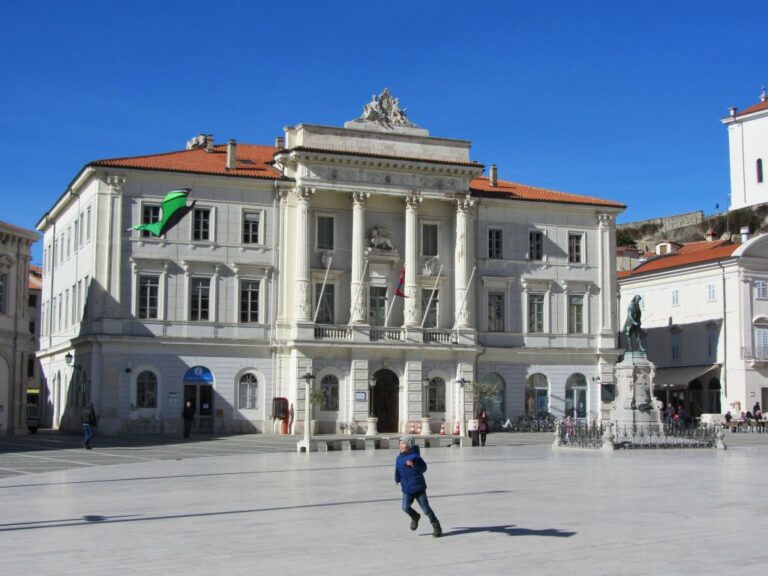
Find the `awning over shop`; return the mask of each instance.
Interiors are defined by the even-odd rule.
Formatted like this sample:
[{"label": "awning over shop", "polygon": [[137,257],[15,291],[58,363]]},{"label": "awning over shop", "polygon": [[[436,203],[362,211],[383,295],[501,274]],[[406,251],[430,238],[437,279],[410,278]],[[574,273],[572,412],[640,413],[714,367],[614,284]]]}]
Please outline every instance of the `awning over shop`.
[{"label": "awning over shop", "polygon": [[[655,372],[655,377],[654,388],[659,389],[680,390],[687,389],[690,382],[710,372],[720,368],[719,364],[702,365],[682,367],[664,368],[657,368]],[[706,381],[701,383],[706,386]]]}]

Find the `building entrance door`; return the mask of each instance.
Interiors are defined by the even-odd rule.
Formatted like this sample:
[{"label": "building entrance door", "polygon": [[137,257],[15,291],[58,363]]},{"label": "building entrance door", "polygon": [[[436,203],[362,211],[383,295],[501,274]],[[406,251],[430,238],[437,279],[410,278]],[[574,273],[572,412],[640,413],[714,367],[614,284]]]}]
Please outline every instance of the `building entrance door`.
[{"label": "building entrance door", "polygon": [[184,394],[183,405],[190,401],[194,410],[193,431],[208,433],[214,433],[214,397],[213,376],[209,369],[202,366],[196,366],[189,369],[184,377]]},{"label": "building entrance door", "polygon": [[381,433],[394,433],[398,432],[399,415],[398,411],[399,401],[399,380],[396,374],[387,369],[382,369],[375,373],[374,376],[376,383],[372,390],[372,414],[378,418],[378,431]]}]

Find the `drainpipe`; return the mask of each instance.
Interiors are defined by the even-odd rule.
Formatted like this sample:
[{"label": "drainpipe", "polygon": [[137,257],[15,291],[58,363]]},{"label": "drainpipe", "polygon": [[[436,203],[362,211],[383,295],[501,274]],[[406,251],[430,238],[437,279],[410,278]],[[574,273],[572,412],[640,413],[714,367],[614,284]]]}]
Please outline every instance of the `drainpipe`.
[{"label": "drainpipe", "polygon": [[723,391],[723,395],[727,398],[728,394],[727,389],[727,375],[728,365],[727,361],[728,347],[727,326],[726,305],[726,287],[725,270],[722,261],[717,261],[718,265],[721,269],[722,285],[722,295],[723,337],[724,346],[723,347],[723,370],[721,376],[721,382]]}]

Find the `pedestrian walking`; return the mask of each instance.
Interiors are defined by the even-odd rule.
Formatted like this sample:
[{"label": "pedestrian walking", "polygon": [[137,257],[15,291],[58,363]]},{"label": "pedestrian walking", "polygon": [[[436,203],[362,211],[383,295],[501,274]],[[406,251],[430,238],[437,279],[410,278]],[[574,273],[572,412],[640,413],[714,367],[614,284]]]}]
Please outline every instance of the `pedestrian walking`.
[{"label": "pedestrian walking", "polygon": [[408,433],[400,437],[399,447],[400,453],[397,457],[395,465],[395,482],[400,484],[403,495],[402,500],[402,510],[411,517],[410,530],[416,530],[421,516],[412,507],[413,501],[416,500],[423,512],[429,519],[433,528],[433,537],[439,537],[443,534],[441,526],[429,503],[426,491],[427,485],[424,477],[427,467],[425,460],[421,457],[419,448],[415,443],[415,438]]},{"label": "pedestrian walking", "polygon": [[485,446],[488,429],[488,416],[486,410],[483,408],[478,416],[478,432],[480,440],[481,446]]},{"label": "pedestrian walking", "polygon": [[83,428],[83,437],[82,444],[85,449],[92,449],[91,442],[94,435],[94,431],[97,423],[97,419],[93,403],[88,403],[82,413],[81,419]]},{"label": "pedestrian walking", "polygon": [[191,401],[187,400],[184,407],[182,412],[183,426],[183,434],[184,438],[189,438],[194,418],[194,410]]}]

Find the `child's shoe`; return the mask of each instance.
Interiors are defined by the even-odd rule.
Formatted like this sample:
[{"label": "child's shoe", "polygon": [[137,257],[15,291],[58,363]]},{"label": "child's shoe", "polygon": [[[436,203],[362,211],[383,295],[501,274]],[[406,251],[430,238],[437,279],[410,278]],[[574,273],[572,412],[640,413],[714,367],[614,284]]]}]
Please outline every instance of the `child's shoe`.
[{"label": "child's shoe", "polygon": [[417,530],[420,518],[420,516],[418,513],[414,513],[414,514],[411,518],[410,529],[413,531]]}]

